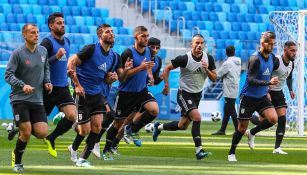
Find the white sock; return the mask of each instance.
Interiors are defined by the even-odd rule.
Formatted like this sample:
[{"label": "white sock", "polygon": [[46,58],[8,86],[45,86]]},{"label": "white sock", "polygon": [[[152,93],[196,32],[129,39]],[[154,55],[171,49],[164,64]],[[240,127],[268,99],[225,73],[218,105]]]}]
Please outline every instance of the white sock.
[{"label": "white sock", "polygon": [[198,146],[200,147],[195,147],[196,153],[196,154],[199,153],[200,150],[202,150],[202,146]]},{"label": "white sock", "polygon": [[158,126],[158,130],[161,131],[163,130],[163,124],[161,124]]}]

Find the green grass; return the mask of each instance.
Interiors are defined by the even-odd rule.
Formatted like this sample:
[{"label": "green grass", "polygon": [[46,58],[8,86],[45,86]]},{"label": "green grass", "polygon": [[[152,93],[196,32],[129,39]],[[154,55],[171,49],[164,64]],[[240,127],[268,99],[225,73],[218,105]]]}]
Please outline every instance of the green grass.
[{"label": "green grass", "polygon": [[[194,147],[190,132],[190,127],[187,131],[169,132],[163,132],[156,143],[152,142],[151,134],[143,132],[140,134],[143,141],[142,147],[136,147],[133,145],[128,145],[122,142],[119,149],[121,156],[115,156],[115,161],[105,161],[97,159],[92,154],[89,159],[93,166],[92,168],[77,168],[70,160],[69,154],[67,150],[67,146],[72,143],[75,133],[71,130],[63,136],[58,138],[56,142],[56,147],[58,151],[58,158],[53,158],[48,155],[46,148],[42,140],[39,140],[32,137],[24,154],[23,161],[25,169],[25,174],[37,175],[40,174],[48,175],[69,174],[77,175],[86,174],[149,174],[211,174],[239,175],[244,174],[266,174],[291,175],[306,174],[307,170],[307,138],[285,137],[283,144],[283,149],[289,153],[289,155],[273,155],[272,152],[274,145],[275,137],[256,137],[256,150],[250,151],[246,143],[247,139],[244,137],[237,149],[237,156],[238,162],[234,163],[227,162],[227,155],[231,142],[233,127],[229,126],[227,136],[211,136],[211,133],[218,129],[220,123],[207,122],[201,125],[203,145],[207,150],[213,152],[212,156],[198,162],[195,158]],[[15,144],[16,140],[10,141],[6,139],[7,134],[5,130],[0,128],[0,174],[13,174],[10,165],[11,158],[10,153]],[[104,147],[104,141],[100,144]],[[50,130],[55,127],[51,126]]]}]

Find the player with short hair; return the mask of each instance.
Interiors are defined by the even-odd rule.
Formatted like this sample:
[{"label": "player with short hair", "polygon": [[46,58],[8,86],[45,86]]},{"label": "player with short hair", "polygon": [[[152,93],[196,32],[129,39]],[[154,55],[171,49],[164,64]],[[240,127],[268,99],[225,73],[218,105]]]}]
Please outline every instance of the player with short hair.
[{"label": "player with short hair", "polygon": [[44,104],[46,112],[49,116],[55,106],[66,115],[60,120],[57,125],[53,132],[47,136],[44,140],[48,148],[49,154],[54,157],[57,157],[57,153],[55,147],[55,141],[57,137],[67,132],[71,127],[75,121],[76,117],[76,107],[73,99],[71,95],[69,90],[69,86],[67,74],[67,65],[69,54],[70,42],[68,38],[64,37],[65,31],[65,25],[64,16],[62,13],[56,12],[49,15],[48,20],[48,26],[51,32],[47,37],[42,40],[41,45],[47,49],[48,53],[48,60],[50,68],[50,76],[51,82],[54,86],[53,91],[50,95],[44,90]]},{"label": "player with short hair", "polygon": [[49,65],[47,59],[47,50],[43,47],[37,45],[39,37],[39,32],[38,28],[35,24],[27,23],[22,27],[22,34],[25,41],[25,44],[19,48],[13,51],[6,68],[5,77],[6,82],[11,85],[12,91],[10,96],[14,117],[16,124],[19,128],[19,134],[14,151],[12,151],[12,161],[13,171],[19,173],[23,172],[24,170],[22,162],[22,157],[25,150],[26,146],[30,139],[31,133],[38,138],[41,139],[45,138],[48,133],[48,129],[47,118],[44,106],[43,105],[43,88],[50,93],[52,92],[52,85],[50,79]]},{"label": "player with short hair", "polygon": [[[282,150],[280,146],[284,136],[285,132],[286,124],[286,120],[287,104],[285,100],[285,96],[282,89],[286,83],[291,97],[293,100],[295,97],[292,87],[292,74],[294,67],[294,61],[296,56],[297,48],[296,44],[292,41],[287,41],[284,45],[284,52],[281,56],[277,56],[277,69],[273,71],[272,76],[274,77],[278,77],[280,83],[275,85],[270,86],[269,92],[268,94],[271,101],[274,106],[278,116],[278,124],[276,130],[276,134],[275,149],[273,150],[273,154],[288,154]],[[255,134],[261,131],[260,124],[264,119],[261,116],[261,121],[258,122],[258,126],[255,127],[249,131],[252,142],[254,139]],[[251,121],[259,120],[258,117],[256,118],[253,117]]]},{"label": "player with short hair", "polygon": [[[272,77],[272,73],[275,68],[274,65],[274,57],[272,53],[275,43],[275,37],[276,37],[274,32],[263,32],[261,35],[260,44],[260,48],[258,52],[249,59],[247,76],[245,84],[241,92],[241,100],[238,119],[239,121],[238,128],[235,132],[233,136],[232,143],[228,156],[228,161],[237,161],[235,154],[236,147],[242,138],[247,128],[253,113],[256,111],[265,117],[268,120],[264,120],[259,126],[260,130],[266,129],[274,125],[277,121],[277,114],[272,104],[267,97],[268,90],[270,85],[275,85],[279,83],[278,77]],[[247,134],[250,147],[252,147],[252,136],[248,131]]]},{"label": "player with short hair", "polygon": [[154,127],[153,137],[153,141],[156,142],[158,137],[162,130],[172,131],[181,130],[186,130],[192,120],[192,130],[191,128],[192,135],[195,145],[196,159],[199,160],[207,157],[210,153],[203,150],[202,146],[201,133],[200,135],[201,116],[198,107],[200,100],[205,81],[208,76],[211,81],[216,81],[217,77],[215,68],[216,69],[213,57],[208,55],[203,51],[204,47],[204,38],[201,34],[197,34],[193,36],[191,44],[191,51],[184,55],[178,56],[173,60],[164,68],[163,73],[164,84],[163,94],[168,95],[170,88],[169,82],[168,80],[170,71],[179,67],[180,67],[180,83],[177,95],[177,102],[181,108],[181,117],[180,121],[173,121],[168,123],[162,124],[155,122]]}]

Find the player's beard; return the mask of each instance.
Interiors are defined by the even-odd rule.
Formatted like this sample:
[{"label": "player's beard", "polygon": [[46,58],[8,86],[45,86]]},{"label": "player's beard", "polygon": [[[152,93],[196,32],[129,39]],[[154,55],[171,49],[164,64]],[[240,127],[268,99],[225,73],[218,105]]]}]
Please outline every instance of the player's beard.
[{"label": "player's beard", "polygon": [[114,44],[114,39],[112,40],[103,40],[104,43],[108,45],[113,46]]},{"label": "player's beard", "polygon": [[60,37],[64,35],[65,33],[65,29],[61,30],[55,30],[54,33],[55,35]]}]

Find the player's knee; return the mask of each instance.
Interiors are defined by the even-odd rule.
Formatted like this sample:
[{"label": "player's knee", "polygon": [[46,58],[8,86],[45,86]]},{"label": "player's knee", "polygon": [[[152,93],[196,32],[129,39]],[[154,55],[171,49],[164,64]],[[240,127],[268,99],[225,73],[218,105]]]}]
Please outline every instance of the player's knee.
[{"label": "player's knee", "polygon": [[38,131],[40,132],[36,132],[35,135],[38,139],[42,139],[46,137],[48,135],[48,131]]},{"label": "player's knee", "polygon": [[188,127],[188,125],[184,124],[179,124],[178,126],[179,130],[186,130]]},{"label": "player's knee", "polygon": [[149,110],[148,109],[149,114],[153,116],[157,116],[159,112],[159,109],[155,107],[156,108],[153,108]]},{"label": "player's knee", "polygon": [[273,124],[276,124],[278,121],[278,117],[271,117],[267,119],[269,120],[268,121]]},{"label": "player's knee", "polygon": [[90,132],[90,128],[79,128],[79,135],[84,136],[88,135]]},{"label": "player's knee", "polygon": [[20,136],[21,140],[25,140],[25,141],[29,140],[31,135],[31,131],[29,130],[24,131],[20,132]]},{"label": "player's knee", "polygon": [[66,114],[65,115],[66,118],[70,121],[75,122],[76,120],[76,114],[77,116],[76,112],[73,112],[71,111]]}]

